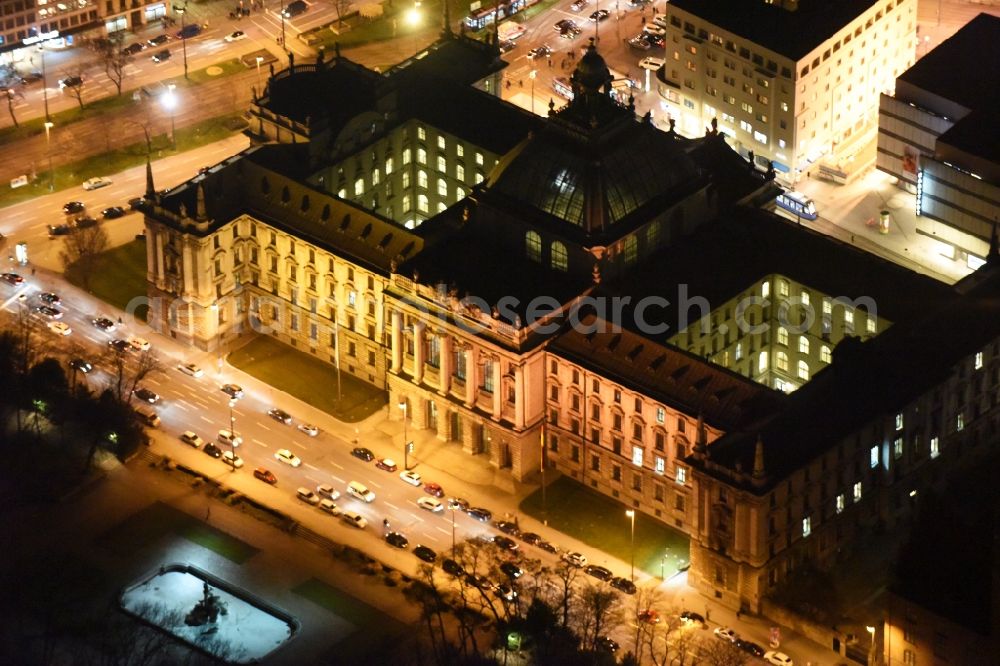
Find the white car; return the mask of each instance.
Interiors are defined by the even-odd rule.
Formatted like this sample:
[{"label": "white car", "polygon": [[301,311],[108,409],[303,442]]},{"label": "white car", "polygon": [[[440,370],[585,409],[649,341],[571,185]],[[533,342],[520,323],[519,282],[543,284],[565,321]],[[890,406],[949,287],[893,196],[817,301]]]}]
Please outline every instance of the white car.
[{"label": "white car", "polygon": [[399,476],[403,481],[411,485],[419,487],[421,484],[421,475],[414,471],[408,470],[400,473]]},{"label": "white car", "polygon": [[664,59],[656,57],[646,57],[639,61],[638,65],[641,68],[653,71],[657,71],[663,67],[665,63]]},{"label": "white car", "polygon": [[180,436],[180,440],[195,448],[200,448],[204,443],[200,436],[192,431],[185,431]]},{"label": "white car", "polygon": [[242,31],[238,30],[231,33],[224,38],[226,42],[233,42],[244,39],[246,38],[246,34]]},{"label": "white car", "polygon": [[778,666],[793,666],[793,660],[785,653],[777,651],[766,651],[763,658],[765,662]]},{"label": "white car", "polygon": [[338,516],[342,513],[340,509],[333,500],[329,499],[322,499],[319,504],[319,508],[324,511],[334,516]]},{"label": "white car", "polygon": [[435,498],[427,496],[423,496],[417,499],[417,505],[426,510],[433,512],[443,512],[444,507],[442,502]]},{"label": "white car", "polygon": [[336,500],[340,498],[341,493],[330,485],[327,484],[317,485],[316,491],[320,496],[332,500]]},{"label": "white car", "polygon": [[315,426],[311,424],[304,423],[300,423],[297,428],[309,436],[314,437],[318,435],[319,429]]},{"label": "white car", "polygon": [[140,337],[134,336],[130,336],[127,340],[128,344],[136,351],[148,351],[151,347],[150,343],[146,340]]},{"label": "white car", "polygon": [[666,30],[658,25],[650,23],[651,24],[645,24],[643,28],[643,32],[647,33],[647,34],[660,37],[665,36]]},{"label": "white car", "polygon": [[61,336],[65,336],[71,334],[72,330],[68,325],[62,322],[54,321],[47,324],[48,328],[54,333]]},{"label": "white car", "polygon": [[715,636],[728,641],[734,643],[738,640],[738,636],[734,630],[729,627],[715,627],[714,632]]},{"label": "white car", "polygon": [[293,467],[299,467],[302,462],[300,458],[287,449],[280,449],[274,453],[275,460],[289,465]]},{"label": "white car", "polygon": [[187,364],[181,364],[177,366],[180,371],[184,373],[197,378],[203,376],[203,370],[199,367],[191,362]]},{"label": "white car", "polygon": [[234,433],[227,429],[218,430],[218,440],[221,444],[235,448],[242,444],[242,437],[235,433]]},{"label": "white car", "polygon": [[220,459],[227,464],[234,468],[241,468],[244,464],[243,460],[237,455],[236,455],[231,451],[225,451]]},{"label": "white car", "polygon": [[94,177],[82,182],[83,189],[89,191],[112,185],[112,180],[105,177]]},{"label": "white car", "polygon": [[562,558],[566,563],[579,568],[584,567],[588,561],[586,556],[578,552],[572,552],[563,554]]}]

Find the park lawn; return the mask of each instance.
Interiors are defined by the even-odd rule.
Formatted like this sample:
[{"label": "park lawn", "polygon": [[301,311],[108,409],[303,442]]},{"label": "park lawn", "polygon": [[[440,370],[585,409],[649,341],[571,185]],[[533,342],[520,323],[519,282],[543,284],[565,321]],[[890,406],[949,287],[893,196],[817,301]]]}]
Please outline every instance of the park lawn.
[{"label": "park lawn", "polygon": [[228,361],[235,367],[250,374],[278,390],[283,391],[348,423],[361,421],[385,406],[387,399],[386,392],[376,388],[345,371],[341,371],[342,400],[337,401],[337,367],[266,336],[258,336],[244,346],[228,355]]},{"label": "park lawn", "polygon": [[[90,277],[87,291],[119,310],[128,311],[128,305],[135,297],[145,297],[147,293],[146,276],[146,246],[144,240],[135,240],[102,253]],[[65,273],[67,279],[76,286],[84,288],[82,278],[72,265]],[[136,317],[146,321],[148,306],[144,305],[133,309]]]},{"label": "park lawn", "polygon": [[[546,487],[546,513],[542,512],[542,492],[540,488],[524,499],[520,506],[521,511],[539,520],[548,519],[548,525],[597,549],[604,551],[625,562],[630,562],[631,554],[630,520],[625,514],[627,507],[614,499],[591,490],[573,479],[563,476]],[[677,571],[678,565],[689,562],[689,540],[687,536],[650,517],[637,512],[635,522],[635,567],[652,576],[661,576],[661,567],[668,578]],[[615,572],[620,575],[626,572]]]},{"label": "park lawn", "polygon": [[259,551],[256,548],[181,511],[161,502],[155,502],[124,520],[98,538],[98,542],[117,554],[128,555],[151,544],[166,534],[174,534],[208,549],[238,564],[242,564]]}]

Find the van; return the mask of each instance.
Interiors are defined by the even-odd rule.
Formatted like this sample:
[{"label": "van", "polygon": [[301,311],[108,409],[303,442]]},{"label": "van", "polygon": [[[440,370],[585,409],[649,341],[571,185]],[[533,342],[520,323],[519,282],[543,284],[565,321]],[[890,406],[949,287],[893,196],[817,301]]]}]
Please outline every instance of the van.
[{"label": "van", "polygon": [[151,409],[139,407],[135,411],[137,418],[148,426],[155,428],[160,427],[161,421],[157,414]]},{"label": "van", "polygon": [[341,519],[346,523],[360,529],[363,529],[367,527],[368,523],[366,519],[358,513],[353,511],[344,511],[341,515]]},{"label": "van", "polygon": [[290,18],[305,12],[309,6],[302,0],[294,0],[294,1],[286,5],[282,13],[285,18]]},{"label": "van", "polygon": [[352,480],[348,485],[347,492],[354,497],[368,503],[374,501],[375,497],[374,493],[361,483]]}]

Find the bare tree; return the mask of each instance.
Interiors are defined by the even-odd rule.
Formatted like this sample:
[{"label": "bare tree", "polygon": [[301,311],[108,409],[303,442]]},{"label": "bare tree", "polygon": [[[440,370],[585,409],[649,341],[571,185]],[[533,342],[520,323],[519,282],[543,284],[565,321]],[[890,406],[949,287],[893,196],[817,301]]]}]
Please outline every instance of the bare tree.
[{"label": "bare tree", "polygon": [[710,666],[741,666],[746,663],[747,658],[747,654],[738,648],[734,643],[724,639],[710,638],[702,642],[703,648],[702,653]]},{"label": "bare tree", "polygon": [[616,625],[620,622],[622,614],[621,598],[618,592],[605,586],[592,583],[588,583],[581,590],[578,597],[577,631],[584,649],[589,650],[597,650],[597,640],[606,633],[609,625]]},{"label": "bare tree", "polygon": [[64,247],[60,254],[60,259],[66,271],[76,273],[85,289],[89,289],[89,281],[98,262],[99,255],[107,249],[110,243],[109,238],[101,222],[82,228],[76,226],[65,238]]},{"label": "bare tree", "polygon": [[561,562],[554,570],[555,581],[557,586],[557,598],[555,606],[561,613],[561,626],[565,627],[569,626],[572,607],[573,591],[574,584],[579,574],[579,569]]},{"label": "bare tree", "polygon": [[81,111],[84,106],[82,99],[84,84],[82,73],[84,69],[84,65],[78,65],[72,69],[71,73],[64,77],[60,82],[61,88],[77,101]]},{"label": "bare tree", "polygon": [[15,101],[19,99],[24,99],[23,93],[9,88],[6,93],[8,109],[14,128],[19,127],[19,123],[15,114]]},{"label": "bare tree", "polygon": [[343,19],[352,4],[352,0],[333,0],[333,5],[337,16],[338,28],[342,26]]},{"label": "bare tree", "polygon": [[131,53],[122,49],[122,39],[109,39],[100,41],[96,50],[107,77],[115,86],[119,97],[122,93],[122,89],[127,67],[133,60]]},{"label": "bare tree", "polygon": [[153,350],[147,350],[140,353],[133,365],[128,362],[131,358],[129,351],[120,351],[116,349],[111,349],[111,363],[113,371],[108,387],[120,403],[129,403],[133,393],[140,383],[149,376],[164,371],[164,365]]}]

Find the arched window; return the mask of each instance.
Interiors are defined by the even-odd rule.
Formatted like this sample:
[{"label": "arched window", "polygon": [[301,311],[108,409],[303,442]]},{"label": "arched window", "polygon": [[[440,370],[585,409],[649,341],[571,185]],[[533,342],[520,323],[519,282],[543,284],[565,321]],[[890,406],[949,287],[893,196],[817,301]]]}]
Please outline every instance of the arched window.
[{"label": "arched window", "polygon": [[626,266],[634,265],[637,259],[637,242],[635,236],[630,236],[625,239],[624,246],[624,260]]},{"label": "arched window", "polygon": [[354,189],[354,196],[361,196],[364,191],[364,181],[361,177],[355,180]]},{"label": "arched window", "polygon": [[800,336],[798,346],[800,353],[807,354],[809,353],[810,347],[809,339],[804,336]]},{"label": "arched window", "polygon": [[779,327],[777,330],[777,343],[781,345],[788,346],[788,333],[787,329],[783,327]]},{"label": "arched window", "polygon": [[768,367],[768,355],[767,351],[761,351],[758,358],[758,373],[763,373],[767,371]]},{"label": "arched window", "polygon": [[418,187],[425,189],[428,187],[428,178],[427,173],[423,170],[419,170],[417,174],[417,181]]},{"label": "arched window", "polygon": [[308,195],[303,195],[300,206],[300,211],[305,212],[309,210],[311,204],[310,199]]},{"label": "arched window", "polygon": [[290,192],[288,186],[283,186],[281,196],[281,202],[286,205],[290,200]]},{"label": "arched window", "polygon": [[418,200],[417,206],[419,211],[426,214],[429,210],[429,201],[427,196],[423,194],[419,194],[417,202]]},{"label": "arched window", "polygon": [[788,372],[788,357],[786,353],[782,351],[778,351],[776,355],[776,367],[778,371]]},{"label": "arched window", "polygon": [[809,379],[809,369],[808,365],[806,361],[799,361],[797,365],[797,375],[800,379],[807,380]]},{"label": "arched window", "polygon": [[566,248],[562,243],[557,241],[552,243],[551,248],[551,268],[564,272],[568,271],[568,254]]},{"label": "arched window", "polygon": [[824,345],[820,347],[820,358],[822,362],[826,363],[830,363],[832,360],[831,350],[828,346]]},{"label": "arched window", "polygon": [[532,231],[528,231],[525,236],[525,250],[528,259],[539,263],[541,262],[541,239],[538,233]]}]

